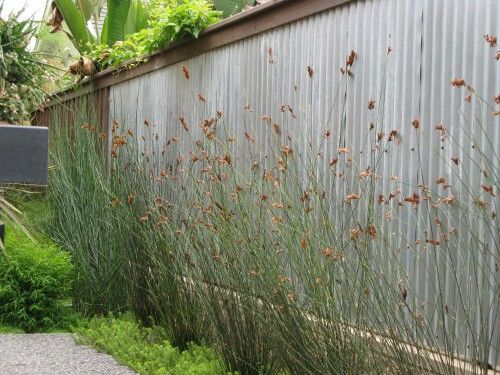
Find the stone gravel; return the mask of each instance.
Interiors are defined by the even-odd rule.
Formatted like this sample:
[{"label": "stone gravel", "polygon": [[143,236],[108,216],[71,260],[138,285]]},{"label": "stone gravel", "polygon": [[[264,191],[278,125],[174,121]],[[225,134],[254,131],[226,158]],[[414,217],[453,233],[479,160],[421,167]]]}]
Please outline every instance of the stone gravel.
[{"label": "stone gravel", "polygon": [[136,373],[130,369],[117,363],[111,356],[98,352],[91,348],[76,343],[71,334],[0,334],[0,375],[82,375],[86,374],[105,375],[132,375]]}]

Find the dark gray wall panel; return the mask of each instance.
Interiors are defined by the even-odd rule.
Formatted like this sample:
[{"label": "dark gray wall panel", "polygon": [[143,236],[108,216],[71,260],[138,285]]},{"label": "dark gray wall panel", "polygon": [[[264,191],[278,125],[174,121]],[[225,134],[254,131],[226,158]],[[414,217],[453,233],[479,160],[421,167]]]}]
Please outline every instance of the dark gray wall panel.
[{"label": "dark gray wall panel", "polygon": [[47,183],[48,165],[48,128],[44,127],[19,126],[9,125],[0,125],[0,183],[15,183],[43,185]]}]

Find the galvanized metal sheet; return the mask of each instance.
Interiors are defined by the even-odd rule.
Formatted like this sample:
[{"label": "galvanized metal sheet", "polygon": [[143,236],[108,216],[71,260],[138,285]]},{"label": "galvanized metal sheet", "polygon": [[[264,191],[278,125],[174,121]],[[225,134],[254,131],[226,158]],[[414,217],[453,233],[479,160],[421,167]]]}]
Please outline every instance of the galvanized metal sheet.
[{"label": "galvanized metal sheet", "polygon": [[[485,43],[484,34],[500,35],[500,3],[496,0],[369,0],[355,2],[289,24],[117,85],[110,89],[110,122],[116,120],[120,127],[133,129],[139,141],[148,129],[143,125],[145,118],[153,125],[164,143],[177,136],[180,145],[166,149],[166,160],[175,161],[180,155],[187,156],[193,140],[202,135],[198,123],[221,109],[229,136],[237,139],[231,146],[240,156],[234,163],[248,164],[249,146],[243,134],[247,131],[253,134],[263,155],[271,151],[266,122],[260,116],[271,116],[293,139],[303,139],[297,152],[304,160],[317,159],[318,149],[321,155],[317,170],[324,186],[337,196],[342,197],[358,184],[354,171],[344,170],[345,175],[352,185],[336,184],[329,161],[338,156],[338,147],[348,147],[359,169],[374,165],[372,149],[375,134],[397,132],[396,140],[376,155],[382,172],[378,189],[381,194],[399,190],[399,198],[411,195],[419,185],[435,186],[434,182],[442,176],[451,185],[450,194],[460,195],[489,182],[482,169],[499,172],[500,116],[492,116],[492,111],[498,108],[493,99],[500,91],[500,71],[494,57],[496,50]],[[487,283],[498,285],[498,273],[494,269],[499,253],[480,258],[467,231],[456,234],[461,245],[454,247],[457,253],[436,252],[425,242],[433,228],[428,221],[433,208],[406,211],[392,221],[385,220],[383,230],[392,234],[388,248],[397,249],[397,257],[410,275],[418,296],[413,303],[434,322],[436,334],[441,337],[444,328],[439,326],[437,298],[443,296],[457,319],[448,319],[446,329],[454,332],[462,354],[472,355],[468,350],[471,337],[461,323],[465,314],[474,317],[477,334],[486,335],[497,348],[500,342],[497,298],[494,287],[482,288]],[[350,78],[341,72],[352,49],[358,54]],[[487,227],[478,227],[477,231],[487,243],[498,245],[499,233],[485,233]],[[454,78],[464,79],[474,90],[469,102],[467,89],[451,87]],[[434,127],[443,123],[451,143],[441,143],[441,132]],[[381,262],[380,267],[386,272],[402,272],[393,264]],[[464,228],[476,225],[476,218],[471,214],[464,218]],[[489,362],[500,364],[499,351],[491,350]],[[325,129],[333,130],[328,146],[322,146]],[[183,117],[190,128],[188,133],[179,126],[179,117]],[[383,248],[373,258],[388,259]],[[375,109],[367,110],[368,100],[375,100]],[[498,201],[489,200],[488,204],[498,211]],[[190,71],[190,78],[186,79],[183,74],[184,66]],[[283,105],[293,108],[294,117],[289,110],[280,111]],[[420,123],[418,130],[411,124],[416,118]],[[331,215],[342,215],[333,206]],[[459,158],[460,166],[455,165],[451,158]],[[450,264],[454,264],[455,272],[449,270]],[[471,283],[472,274],[479,279]],[[198,100],[199,93],[207,102]]]}]

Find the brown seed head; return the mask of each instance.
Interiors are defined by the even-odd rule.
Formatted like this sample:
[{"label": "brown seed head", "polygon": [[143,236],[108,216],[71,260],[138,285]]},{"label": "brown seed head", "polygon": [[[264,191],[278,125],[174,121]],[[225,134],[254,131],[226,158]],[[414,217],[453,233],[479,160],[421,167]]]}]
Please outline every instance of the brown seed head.
[{"label": "brown seed head", "polygon": [[182,68],[182,72],[185,78],[185,79],[189,80],[190,78],[190,74],[187,66],[184,65]]}]

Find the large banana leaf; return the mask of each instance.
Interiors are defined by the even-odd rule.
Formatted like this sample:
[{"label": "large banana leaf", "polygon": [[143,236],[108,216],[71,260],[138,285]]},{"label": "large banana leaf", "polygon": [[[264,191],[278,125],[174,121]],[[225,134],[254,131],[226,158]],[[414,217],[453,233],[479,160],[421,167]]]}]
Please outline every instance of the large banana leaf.
[{"label": "large banana leaf", "polygon": [[82,53],[86,52],[88,48],[87,45],[95,42],[95,38],[90,31],[87,26],[86,18],[84,14],[72,0],[53,0],[62,15],[71,35],[71,39],[77,50]]},{"label": "large banana leaf", "polygon": [[127,21],[125,25],[125,35],[134,33],[138,31],[147,27],[148,25],[148,18],[146,10],[143,4],[142,0],[132,0],[129,10]]},{"label": "large banana leaf", "polygon": [[125,34],[125,25],[127,21],[128,16],[131,3],[131,0],[107,0],[107,22],[106,29],[107,35],[106,40],[108,45],[112,46],[115,42],[124,40]]},{"label": "large banana leaf", "polygon": [[124,40],[126,35],[134,33],[148,26],[148,16],[142,0],[107,0],[108,12],[104,24],[101,39],[101,43],[111,46],[118,41]]},{"label": "large banana leaf", "polygon": [[86,21],[90,20],[93,15],[94,15],[99,11],[101,7],[104,2],[103,0],[76,0],[76,4],[78,8],[83,15]]}]

